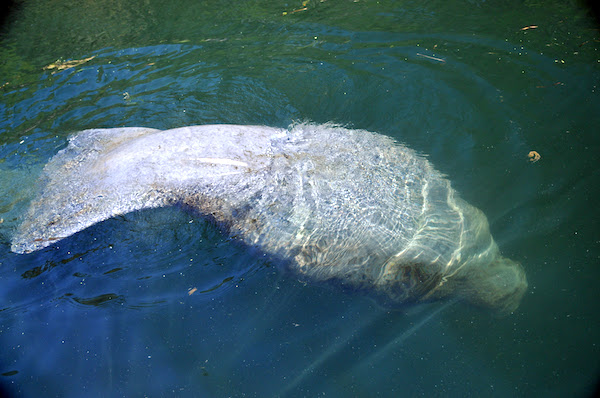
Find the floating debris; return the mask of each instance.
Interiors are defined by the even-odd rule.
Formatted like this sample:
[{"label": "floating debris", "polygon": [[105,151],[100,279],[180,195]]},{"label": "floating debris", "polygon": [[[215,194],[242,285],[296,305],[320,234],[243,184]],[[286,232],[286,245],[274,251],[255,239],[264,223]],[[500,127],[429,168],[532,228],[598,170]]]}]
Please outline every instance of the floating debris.
[{"label": "floating debris", "polygon": [[60,60],[60,59],[53,63],[43,68],[44,70],[55,69],[57,70],[51,73],[53,73],[53,74],[59,71],[75,67],[85,63],[96,57],[92,56],[90,57],[78,60],[64,61]]},{"label": "floating debris", "polygon": [[540,160],[541,159],[541,155],[536,151],[530,151],[528,155],[530,162],[534,163]]},{"label": "floating debris", "polygon": [[431,56],[419,53],[417,53],[417,56],[420,56],[429,59],[437,61],[443,63],[447,62],[443,59]]},{"label": "floating debris", "polygon": [[308,10],[308,8],[307,6],[310,0],[304,0],[302,3],[302,8],[297,9],[289,12],[283,12],[282,15],[286,15],[294,13]]}]

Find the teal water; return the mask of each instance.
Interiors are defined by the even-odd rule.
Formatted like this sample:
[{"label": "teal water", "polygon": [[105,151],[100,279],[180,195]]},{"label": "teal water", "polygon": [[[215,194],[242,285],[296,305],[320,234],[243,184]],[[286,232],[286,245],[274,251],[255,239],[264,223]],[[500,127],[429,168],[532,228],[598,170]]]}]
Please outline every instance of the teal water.
[{"label": "teal water", "polygon": [[[493,1],[342,1],[163,2],[147,0],[74,3],[26,1],[5,29],[0,52],[0,387],[10,396],[104,397],[141,396],[219,397],[224,396],[383,396],[587,396],[593,391],[600,368],[599,235],[598,231],[600,84],[600,35],[594,21],[577,2]],[[67,136],[79,130],[98,127],[145,126],[162,129],[206,123],[262,124],[281,127],[297,121],[333,122],[386,134],[428,156],[466,200],[485,211],[503,254],[524,264],[530,286],[517,312],[501,319],[461,304],[437,303],[405,312],[384,310],[364,297],[304,284],[279,273],[270,262],[235,245],[206,222],[176,209],[145,211],[106,221],[44,250],[26,256],[10,253],[10,238],[35,191],[37,177],[46,161],[66,145]],[[45,66],[95,57],[63,70]],[[527,156],[532,149],[542,156],[535,164]]]}]

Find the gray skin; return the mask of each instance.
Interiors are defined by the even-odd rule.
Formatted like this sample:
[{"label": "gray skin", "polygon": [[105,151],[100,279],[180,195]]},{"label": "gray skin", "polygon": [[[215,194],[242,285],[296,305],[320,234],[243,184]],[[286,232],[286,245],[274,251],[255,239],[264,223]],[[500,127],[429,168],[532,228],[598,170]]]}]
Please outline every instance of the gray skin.
[{"label": "gray skin", "polygon": [[179,205],[212,219],[228,234],[272,256],[283,268],[302,280],[336,285],[353,292],[361,292],[391,307],[450,297],[456,297],[508,314],[516,309],[527,287],[525,273],[519,264],[501,256],[489,230],[486,215],[458,197],[448,181],[422,156],[382,135],[330,125],[300,124],[287,129],[257,126],[215,125],[186,127],[163,131],[146,128],[121,128],[85,130],[74,135],[69,142],[44,168],[39,197],[34,200],[13,238],[11,250],[17,253],[27,253],[41,249],[103,220],[140,209]]}]

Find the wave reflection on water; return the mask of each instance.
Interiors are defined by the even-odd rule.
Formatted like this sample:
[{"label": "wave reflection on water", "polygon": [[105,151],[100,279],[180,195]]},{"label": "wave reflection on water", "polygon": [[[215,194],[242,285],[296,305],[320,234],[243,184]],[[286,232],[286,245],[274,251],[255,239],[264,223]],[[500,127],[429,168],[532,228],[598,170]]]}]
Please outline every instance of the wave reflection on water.
[{"label": "wave reflection on water", "polygon": [[[26,395],[81,396],[81,391],[118,396],[176,394],[184,396],[312,396],[321,393],[350,396],[469,395],[475,391],[494,396],[523,396],[586,391],[598,369],[596,338],[589,325],[597,321],[596,277],[597,247],[589,220],[595,219],[598,170],[595,158],[598,99],[594,92],[598,73],[586,44],[577,48],[579,55],[560,53],[585,41],[546,46],[542,35],[519,32],[522,20],[498,18],[510,31],[475,25],[443,27],[435,13],[403,12],[399,7],[374,11],[362,3],[363,16],[347,7],[348,23],[334,2],[326,2],[318,15],[297,13],[286,19],[265,12],[258,18],[247,9],[223,12],[249,16],[211,30],[209,22],[224,17],[211,8],[205,18],[183,26],[166,19],[156,37],[137,37],[131,29],[128,44],[100,40],[69,59],[95,58],[65,70],[42,69],[73,47],[64,42],[32,61],[32,67],[3,87],[0,109],[0,218],[0,306],[1,382]],[[204,123],[263,124],[282,127],[301,121],[334,122],[387,134],[428,156],[466,200],[484,209],[503,254],[523,262],[531,287],[518,313],[498,320],[459,304],[438,303],[413,313],[389,312],[360,297],[303,284],[277,272],[276,265],[222,237],[212,225],[174,208],[126,215],[95,226],[51,248],[25,257],[9,253],[10,237],[35,190],[36,179],[47,160],[63,147],[69,134],[85,128],[142,125],[161,129]],[[170,22],[179,39],[160,41]],[[543,156],[535,165],[526,158],[531,149]],[[144,21],[135,26],[152,26],[152,17],[136,15]],[[469,15],[478,16],[485,4],[478,4]]]}]

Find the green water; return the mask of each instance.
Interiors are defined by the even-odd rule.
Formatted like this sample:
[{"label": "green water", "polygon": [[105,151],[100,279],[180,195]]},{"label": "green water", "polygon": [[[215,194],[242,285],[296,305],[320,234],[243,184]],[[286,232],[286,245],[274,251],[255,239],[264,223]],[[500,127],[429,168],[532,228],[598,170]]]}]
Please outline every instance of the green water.
[{"label": "green water", "polygon": [[[14,396],[339,396],[586,396],[593,390],[600,366],[598,193],[600,180],[598,161],[600,116],[600,37],[597,25],[580,3],[523,1],[280,1],[218,2],[136,0],[99,2],[25,1],[5,26],[0,51],[0,387]],[[231,243],[207,222],[175,209],[147,211],[106,221],[39,253],[23,256],[10,253],[10,238],[33,195],[40,170],[77,130],[96,127],[145,126],[163,129],[205,123],[263,124],[282,128],[295,121],[333,122],[386,134],[428,156],[466,200],[485,211],[503,254],[524,264],[530,287],[518,311],[499,319],[460,304],[437,304],[403,313],[386,311],[363,297],[304,284],[279,273],[270,262]],[[90,59],[59,71],[56,62]],[[540,161],[530,162],[529,151],[538,151]]]}]

